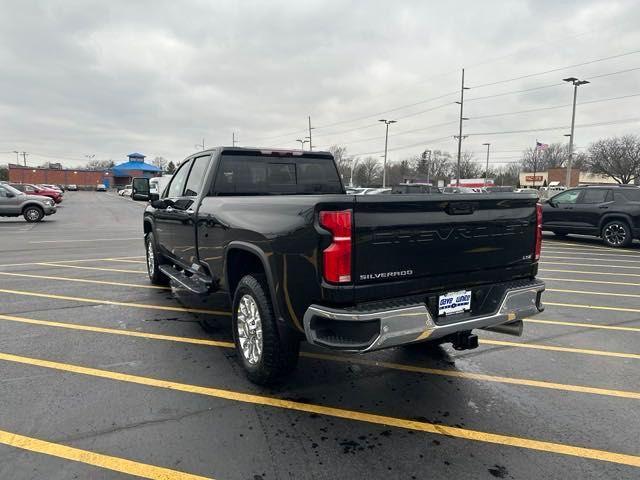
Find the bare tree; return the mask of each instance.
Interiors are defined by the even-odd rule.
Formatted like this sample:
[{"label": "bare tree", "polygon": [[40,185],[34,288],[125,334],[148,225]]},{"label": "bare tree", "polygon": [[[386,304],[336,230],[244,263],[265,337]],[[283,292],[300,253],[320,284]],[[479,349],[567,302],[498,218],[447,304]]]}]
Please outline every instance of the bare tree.
[{"label": "bare tree", "polygon": [[85,168],[89,170],[104,170],[112,168],[116,165],[115,164],[112,160],[92,160],[88,162],[87,163],[85,167]]},{"label": "bare tree", "polygon": [[382,170],[379,159],[371,156],[359,161],[354,175],[358,185],[366,187],[375,185],[381,182],[381,176]]},{"label": "bare tree", "polygon": [[413,176],[413,171],[411,167],[409,158],[396,163],[393,163],[387,167],[387,181],[388,185],[395,185],[405,181]]},{"label": "bare tree", "polygon": [[350,179],[351,173],[351,167],[353,158],[347,156],[347,149],[345,146],[333,145],[327,149],[333,156],[337,166],[340,176],[346,184]]},{"label": "bare tree", "polygon": [[415,176],[421,180],[426,181],[427,177],[434,183],[438,180],[448,180],[451,173],[452,163],[452,158],[449,152],[438,150],[432,150],[429,158],[428,154],[424,160],[420,157],[417,157],[414,161]]},{"label": "bare tree", "polygon": [[[472,152],[463,152],[461,156],[460,169],[460,178],[477,178],[481,177],[483,170],[481,166],[475,161]],[[452,165],[452,169],[453,177],[457,177],[457,163]]]},{"label": "bare tree", "polygon": [[8,167],[2,166],[0,168],[0,180],[5,181],[9,179],[9,172]]},{"label": "bare tree", "polygon": [[640,177],[640,137],[633,135],[628,135],[621,137],[614,137],[600,140],[591,144],[589,148],[589,156],[587,160],[587,166],[592,173],[606,175],[612,178],[617,182],[623,184],[628,184]]},{"label": "bare tree", "polygon": [[497,169],[494,175],[494,181],[495,185],[514,186],[518,186],[519,180],[519,176],[521,168],[518,163],[512,163]]},{"label": "bare tree", "polygon": [[167,166],[168,162],[165,158],[161,156],[158,156],[153,159],[152,164],[156,166],[161,170],[164,171]]},{"label": "bare tree", "polygon": [[[560,168],[566,165],[569,157],[568,150],[568,145],[560,143],[554,143],[543,149],[530,148],[522,152],[521,164],[524,171],[545,171],[551,168]],[[573,166],[579,169],[582,158],[578,155],[574,154],[574,161]]]}]

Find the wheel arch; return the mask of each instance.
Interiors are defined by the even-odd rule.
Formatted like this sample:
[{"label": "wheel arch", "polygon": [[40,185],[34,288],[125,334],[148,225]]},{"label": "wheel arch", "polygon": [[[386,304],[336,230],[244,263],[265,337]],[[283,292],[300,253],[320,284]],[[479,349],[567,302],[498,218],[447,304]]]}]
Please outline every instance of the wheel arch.
[{"label": "wheel arch", "polygon": [[601,233],[605,225],[610,222],[616,220],[622,220],[627,224],[630,229],[633,228],[633,222],[631,216],[627,214],[623,213],[615,212],[611,212],[613,213],[608,213],[603,216],[600,221],[599,228],[599,233]]}]

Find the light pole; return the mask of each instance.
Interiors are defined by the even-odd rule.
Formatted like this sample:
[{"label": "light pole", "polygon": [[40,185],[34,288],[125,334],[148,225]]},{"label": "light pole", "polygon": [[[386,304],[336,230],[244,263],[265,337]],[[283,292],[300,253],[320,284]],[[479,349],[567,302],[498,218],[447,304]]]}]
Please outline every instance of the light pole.
[{"label": "light pole", "polygon": [[396,122],[395,120],[391,120],[381,119],[378,121],[385,123],[386,127],[385,140],[385,145],[383,165],[383,183],[382,188],[386,188],[386,167],[387,159],[388,139],[389,125]]},{"label": "light pole", "polygon": [[307,139],[298,139],[295,141],[300,142],[301,146],[301,150],[304,150],[304,144],[310,141]]},{"label": "light pole", "polygon": [[590,83],[589,81],[585,80],[580,80],[574,77],[569,77],[562,80],[569,83],[570,83],[574,86],[572,114],[571,127],[570,139],[569,144],[569,149],[568,153],[569,155],[566,174],[566,187],[570,189],[571,175],[571,171],[573,152],[574,135],[575,117],[576,106],[577,90],[578,86]]},{"label": "light pole", "polygon": [[350,187],[353,187],[353,180],[354,170],[358,160],[356,157],[353,157],[351,164],[350,181]]},{"label": "light pole", "polygon": [[465,138],[462,133],[463,127],[463,121],[469,119],[463,116],[464,100],[464,91],[471,87],[465,87],[465,79],[464,81],[465,72],[463,67],[462,74],[460,96],[460,102],[454,102],[460,105],[459,124],[459,132],[457,138],[458,142],[457,151],[457,166],[456,175],[457,177],[456,186],[460,187],[461,160],[461,147],[463,138]]},{"label": "light pole", "polygon": [[490,143],[483,143],[482,145],[487,147],[487,151],[486,166],[484,180],[485,187],[487,186],[488,172],[489,165],[489,161]]},{"label": "light pole", "polygon": [[16,164],[20,165],[19,164],[19,151],[14,151],[12,152],[16,154]]}]

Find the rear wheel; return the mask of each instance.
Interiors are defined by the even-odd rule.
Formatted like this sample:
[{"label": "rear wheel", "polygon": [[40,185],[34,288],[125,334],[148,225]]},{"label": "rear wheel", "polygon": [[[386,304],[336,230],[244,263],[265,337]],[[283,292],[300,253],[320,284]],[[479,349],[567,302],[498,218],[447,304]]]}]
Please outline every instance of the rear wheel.
[{"label": "rear wheel", "polygon": [[616,248],[629,246],[633,239],[631,233],[631,231],[627,223],[621,220],[613,220],[605,225],[602,230],[601,235],[606,245]]},{"label": "rear wheel", "polygon": [[149,232],[146,236],[145,239],[146,261],[148,274],[150,280],[153,285],[160,285],[164,286],[169,284],[169,278],[159,270],[159,266],[162,262],[162,257],[158,251],[157,251],[155,239],[153,232]]},{"label": "rear wheel", "polygon": [[44,216],[44,212],[42,208],[35,206],[28,206],[23,210],[23,215],[26,221],[30,223],[40,222]]},{"label": "rear wheel", "polygon": [[232,321],[234,341],[238,358],[249,380],[260,385],[269,385],[281,379],[292,372],[297,365],[299,353],[299,343],[298,339],[281,338],[277,328],[271,300],[268,291],[266,280],[263,275],[254,274],[243,277],[239,283],[234,296]]}]

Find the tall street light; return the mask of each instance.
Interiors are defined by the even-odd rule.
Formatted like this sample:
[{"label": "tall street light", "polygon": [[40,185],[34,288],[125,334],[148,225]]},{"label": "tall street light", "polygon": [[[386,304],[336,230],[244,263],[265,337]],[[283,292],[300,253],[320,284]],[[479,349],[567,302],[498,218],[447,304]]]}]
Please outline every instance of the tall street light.
[{"label": "tall street light", "polygon": [[569,188],[571,180],[571,171],[573,152],[574,136],[575,116],[576,106],[577,90],[578,86],[590,83],[589,81],[584,80],[580,80],[574,77],[569,77],[562,80],[569,83],[570,83],[574,86],[573,99],[572,117],[571,124],[571,129],[569,145],[569,155],[567,168],[566,175],[566,187]]},{"label": "tall street light", "polygon": [[298,139],[295,141],[300,142],[301,146],[301,150],[304,150],[304,144],[310,141],[307,139]]},{"label": "tall street light", "polygon": [[482,145],[487,147],[486,167],[485,171],[484,180],[485,187],[487,186],[488,172],[489,165],[489,161],[490,143],[483,143]]},{"label": "tall street light", "polygon": [[386,169],[387,159],[388,139],[389,125],[396,122],[395,120],[391,120],[381,119],[378,121],[385,123],[386,126],[385,141],[384,159],[383,164],[383,183],[382,188],[386,188]]}]

